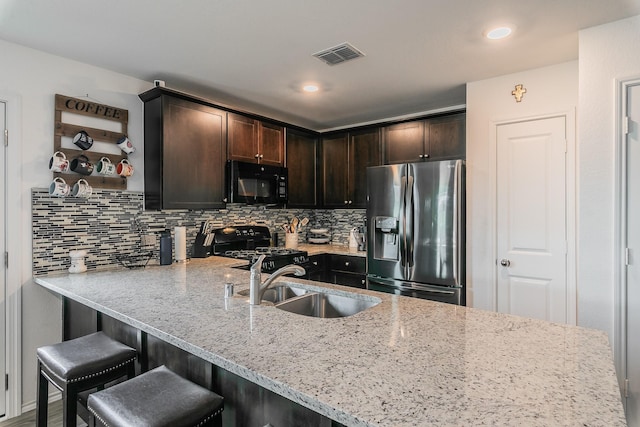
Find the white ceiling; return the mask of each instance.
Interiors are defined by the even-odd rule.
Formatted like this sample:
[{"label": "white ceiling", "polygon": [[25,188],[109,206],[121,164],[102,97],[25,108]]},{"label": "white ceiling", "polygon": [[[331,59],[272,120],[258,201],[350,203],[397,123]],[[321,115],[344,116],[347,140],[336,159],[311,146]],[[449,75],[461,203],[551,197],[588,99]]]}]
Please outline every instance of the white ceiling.
[{"label": "white ceiling", "polygon": [[[576,59],[578,55],[578,30],[640,14],[640,0],[244,0],[0,0],[0,38],[16,43],[116,71],[148,81],[165,80],[168,87],[316,130],[323,130],[431,110],[465,103],[465,83],[519,71]],[[364,53],[366,57],[329,67],[311,55],[344,42],[349,42]],[[504,23],[515,25],[516,31],[510,39],[495,42],[483,38],[483,31],[494,25]],[[299,87],[309,81],[322,86],[316,94],[304,94]]]}]

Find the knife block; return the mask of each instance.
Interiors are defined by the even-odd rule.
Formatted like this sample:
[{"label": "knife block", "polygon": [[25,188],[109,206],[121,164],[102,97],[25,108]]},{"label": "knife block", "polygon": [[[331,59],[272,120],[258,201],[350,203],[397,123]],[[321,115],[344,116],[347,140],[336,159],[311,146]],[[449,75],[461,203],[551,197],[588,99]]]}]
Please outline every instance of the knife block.
[{"label": "knife block", "polygon": [[211,256],[212,250],[212,245],[205,245],[205,241],[208,235],[198,232],[195,239],[193,249],[193,257],[198,258],[205,258]]}]

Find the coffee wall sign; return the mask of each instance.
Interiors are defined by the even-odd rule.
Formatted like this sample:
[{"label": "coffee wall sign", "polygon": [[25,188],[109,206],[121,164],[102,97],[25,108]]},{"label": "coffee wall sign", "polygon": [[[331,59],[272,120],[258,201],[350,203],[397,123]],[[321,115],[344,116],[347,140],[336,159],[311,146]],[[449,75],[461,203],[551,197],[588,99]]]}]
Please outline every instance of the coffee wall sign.
[{"label": "coffee wall sign", "polygon": [[[55,101],[54,136],[53,156],[49,166],[53,173],[54,178],[63,177],[67,184],[71,187],[81,179],[93,188],[127,189],[127,175],[101,172],[110,168],[106,167],[94,172],[94,168],[87,165],[107,164],[118,165],[124,160],[124,164],[128,164],[128,155],[136,150],[127,136],[128,126],[128,110],[94,102],[88,99],[82,99],[56,94]],[[114,131],[88,126],[82,126],[74,123],[73,116],[85,116],[119,123],[120,131]],[[97,151],[94,142],[102,142],[111,143],[122,149],[119,154],[104,153]],[[59,166],[66,158],[71,166],[75,160],[78,165],[81,161],[88,167],[64,168]],[[69,137],[73,143],[74,148],[62,148],[62,137]],[[64,112],[66,121],[62,121]],[[77,124],[80,120],[75,120]]]}]

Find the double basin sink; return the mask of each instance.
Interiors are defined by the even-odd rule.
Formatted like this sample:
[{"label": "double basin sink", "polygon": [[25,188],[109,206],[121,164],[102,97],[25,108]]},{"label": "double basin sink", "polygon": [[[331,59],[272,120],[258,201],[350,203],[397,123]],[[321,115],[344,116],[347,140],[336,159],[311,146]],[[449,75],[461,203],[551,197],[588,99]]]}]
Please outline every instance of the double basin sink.
[{"label": "double basin sink", "polygon": [[[347,317],[353,315],[376,305],[382,301],[378,298],[353,294],[355,296],[349,296],[348,293],[340,294],[325,292],[303,288],[292,284],[279,283],[271,287],[264,292],[262,301],[267,301],[273,304],[278,309],[306,316],[322,318],[334,318]],[[249,290],[245,290],[238,293],[241,295],[249,296]]]}]

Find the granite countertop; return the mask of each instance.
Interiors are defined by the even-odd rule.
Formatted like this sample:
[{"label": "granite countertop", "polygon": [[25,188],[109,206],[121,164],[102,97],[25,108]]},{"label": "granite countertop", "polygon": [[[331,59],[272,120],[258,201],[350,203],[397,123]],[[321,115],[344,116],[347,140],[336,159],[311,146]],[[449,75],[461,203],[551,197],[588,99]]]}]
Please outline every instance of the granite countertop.
[{"label": "granite countertop", "polygon": [[[359,298],[381,300],[379,304],[348,318],[322,319],[292,314],[267,305],[249,306],[247,297],[237,296],[237,291],[248,288],[249,272],[230,268],[237,260],[213,257],[180,265],[148,267],[144,269],[58,275],[34,278],[40,285],[147,332],[347,426],[455,426],[459,425],[594,426],[624,426],[625,420],[608,341],[604,332],[428,301],[296,279],[283,279],[313,288],[320,285],[329,292],[354,294]],[[223,287],[226,282],[236,283],[236,296],[225,300]]]},{"label": "granite countertop", "polygon": [[348,255],[362,257],[366,257],[366,251],[359,251],[356,249],[349,248],[349,245],[325,244],[313,244],[306,243],[298,245],[298,249],[303,251],[307,251],[309,255],[321,254],[323,253],[344,255]]}]

